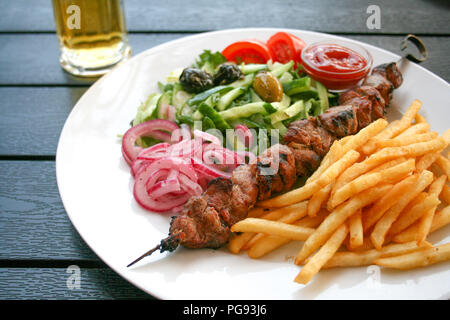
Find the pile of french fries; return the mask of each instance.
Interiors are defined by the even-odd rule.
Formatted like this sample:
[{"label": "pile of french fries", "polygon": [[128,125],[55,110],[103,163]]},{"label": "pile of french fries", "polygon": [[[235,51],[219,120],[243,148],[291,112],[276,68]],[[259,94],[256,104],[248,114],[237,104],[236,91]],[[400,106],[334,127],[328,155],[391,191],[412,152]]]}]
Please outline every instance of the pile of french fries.
[{"label": "pile of french fries", "polygon": [[356,134],[335,141],[319,167],[303,186],[273,198],[259,202],[249,213],[249,217],[234,225],[231,230],[236,233],[230,240],[228,247],[231,252],[236,253],[246,250],[250,258],[259,258],[292,241],[304,242],[295,259],[295,264],[302,266],[294,281],[303,284],[308,283],[321,269],[337,267],[351,267],[373,265],[401,269],[422,267],[450,259],[450,243],[434,246],[427,239],[428,235],[450,223],[450,189],[448,184],[450,173],[450,159],[442,154],[450,142],[450,128],[441,137],[435,132],[430,132],[430,124],[418,113],[422,102],[415,100],[400,119],[390,123],[380,118]]}]

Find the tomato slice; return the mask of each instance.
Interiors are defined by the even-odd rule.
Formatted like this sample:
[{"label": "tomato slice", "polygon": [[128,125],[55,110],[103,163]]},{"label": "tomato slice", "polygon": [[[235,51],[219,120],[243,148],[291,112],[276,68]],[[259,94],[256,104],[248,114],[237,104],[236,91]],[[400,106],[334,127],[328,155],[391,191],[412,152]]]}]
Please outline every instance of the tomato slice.
[{"label": "tomato slice", "polygon": [[268,49],[270,54],[274,61],[285,63],[289,62],[290,60],[294,60],[297,64],[301,63],[301,52],[306,45],[306,43],[301,39],[291,34],[284,32],[278,32],[273,35],[267,42]]},{"label": "tomato slice", "polygon": [[255,39],[246,40],[240,41],[233,43],[225,48],[222,53],[228,61],[231,61],[239,64],[243,62],[247,64],[250,63],[263,64],[268,62],[271,58],[269,51],[266,44],[259,40]]}]

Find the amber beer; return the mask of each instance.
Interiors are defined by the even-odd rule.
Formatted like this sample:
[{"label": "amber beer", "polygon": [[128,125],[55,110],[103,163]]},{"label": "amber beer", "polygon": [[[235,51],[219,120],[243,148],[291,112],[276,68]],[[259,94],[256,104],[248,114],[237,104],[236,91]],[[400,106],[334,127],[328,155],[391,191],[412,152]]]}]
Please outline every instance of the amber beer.
[{"label": "amber beer", "polygon": [[109,71],[112,67],[130,56],[131,52],[128,42],[124,15],[123,12],[123,4],[121,0],[53,0],[53,4],[57,35],[61,51],[60,62],[63,68],[67,71],[73,74],[83,76],[99,76]]}]

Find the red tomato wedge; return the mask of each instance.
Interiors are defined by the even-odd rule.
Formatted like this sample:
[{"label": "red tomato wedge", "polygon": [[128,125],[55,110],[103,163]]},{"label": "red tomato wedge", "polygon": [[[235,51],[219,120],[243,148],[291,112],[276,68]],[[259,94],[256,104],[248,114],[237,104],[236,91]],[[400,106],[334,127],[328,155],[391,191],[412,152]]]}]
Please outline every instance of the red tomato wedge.
[{"label": "red tomato wedge", "polygon": [[259,40],[255,39],[246,40],[240,41],[233,43],[225,48],[222,53],[227,60],[234,62],[239,64],[243,62],[247,64],[251,63],[260,64],[268,63],[266,62],[271,59],[271,57],[267,45],[263,42]]},{"label": "red tomato wedge", "polygon": [[290,60],[294,60],[297,64],[301,63],[301,52],[306,45],[306,43],[301,39],[291,34],[284,32],[279,32],[272,35],[267,42],[268,49],[271,56],[273,60],[278,62],[285,63],[289,62]]}]

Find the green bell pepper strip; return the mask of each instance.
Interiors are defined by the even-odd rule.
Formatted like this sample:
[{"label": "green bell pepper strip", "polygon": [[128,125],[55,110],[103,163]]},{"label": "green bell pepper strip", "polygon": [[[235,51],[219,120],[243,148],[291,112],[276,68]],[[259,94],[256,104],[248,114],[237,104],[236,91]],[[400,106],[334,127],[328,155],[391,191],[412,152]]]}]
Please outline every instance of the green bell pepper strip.
[{"label": "green bell pepper strip", "polygon": [[216,128],[220,130],[232,129],[231,128],[231,127],[226,121],[224,117],[213,108],[210,106],[204,103],[202,103],[199,107],[198,109],[203,115],[208,117],[209,118],[213,121]]}]

